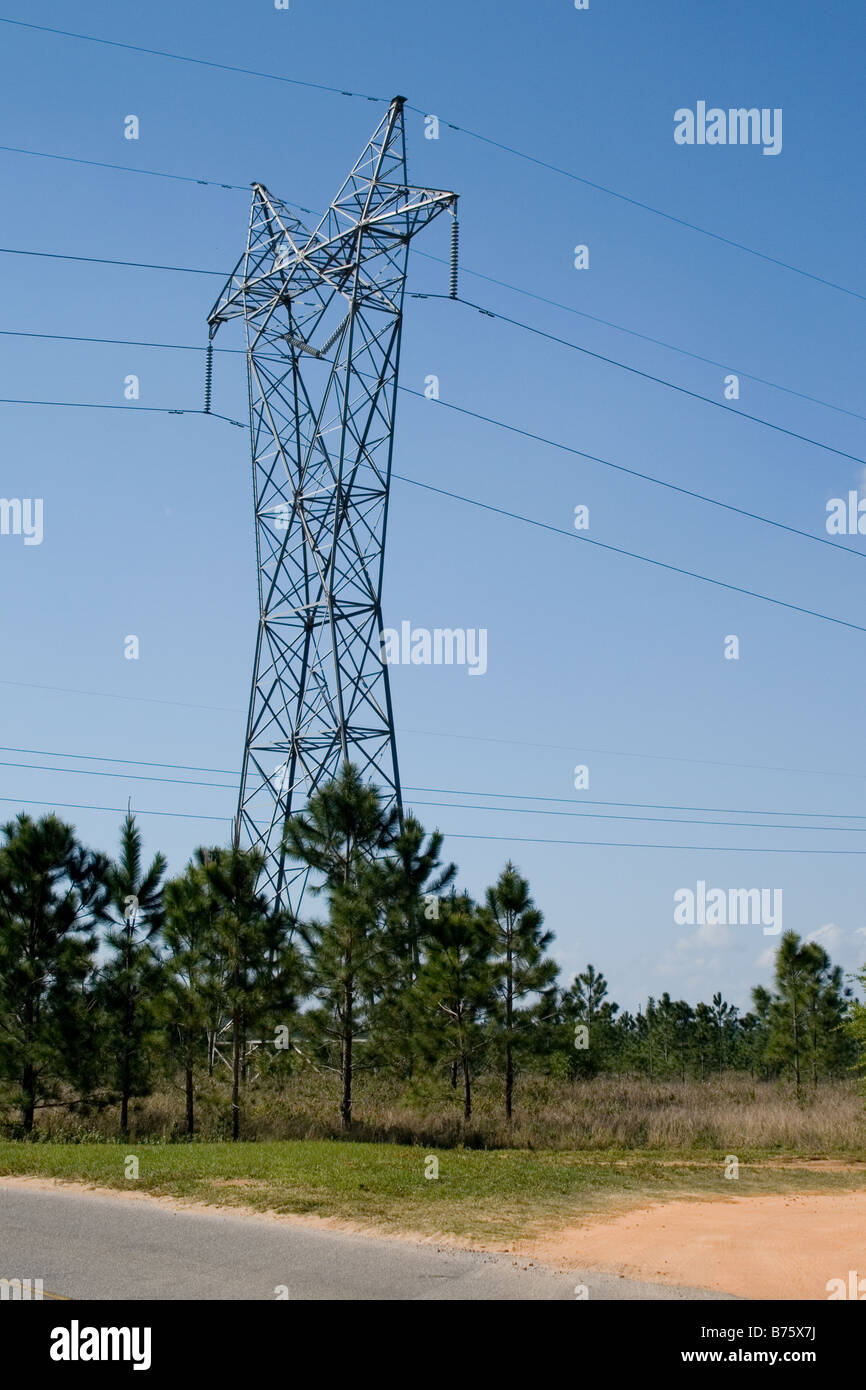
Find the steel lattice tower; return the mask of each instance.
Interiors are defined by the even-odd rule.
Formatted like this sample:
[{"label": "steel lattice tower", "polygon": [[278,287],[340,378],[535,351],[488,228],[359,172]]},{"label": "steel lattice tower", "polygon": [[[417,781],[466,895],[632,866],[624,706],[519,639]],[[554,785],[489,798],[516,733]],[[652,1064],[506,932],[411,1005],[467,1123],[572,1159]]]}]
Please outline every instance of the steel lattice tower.
[{"label": "steel lattice tower", "polygon": [[221,323],[240,316],[246,331],[260,615],[234,839],[266,854],[265,887],[274,902],[297,913],[304,886],[303,874],[285,865],[282,843],[285,820],[348,759],[381,788],[387,803],[401,805],[388,669],[381,656],[381,597],[405,278],[410,239],[445,209],[457,215],[455,194],[408,186],[402,97],[396,97],[320,224],[312,233],[261,184],[254,184],[247,246],[208,318],[211,341]]}]

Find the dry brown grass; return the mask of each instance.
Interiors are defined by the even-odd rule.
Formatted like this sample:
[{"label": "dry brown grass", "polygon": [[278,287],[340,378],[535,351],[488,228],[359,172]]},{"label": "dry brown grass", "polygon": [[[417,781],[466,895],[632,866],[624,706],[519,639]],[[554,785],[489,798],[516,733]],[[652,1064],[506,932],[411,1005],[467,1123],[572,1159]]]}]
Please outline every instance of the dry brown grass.
[{"label": "dry brown grass", "polygon": [[[547,1077],[522,1076],[518,1082],[514,1123],[509,1129],[504,1120],[501,1082],[495,1077],[481,1078],[476,1085],[473,1121],[463,1126],[460,1095],[445,1082],[428,1080],[408,1088],[383,1077],[359,1076],[356,1089],[354,1139],[428,1146],[565,1150],[769,1151],[819,1156],[866,1156],[866,1109],[857,1082],[835,1082],[804,1089],[799,1100],[791,1086],[732,1075],[702,1083],[607,1076],[572,1083]],[[338,1137],[338,1078],[302,1071],[284,1080],[262,1079],[248,1086],[243,1101],[242,1137],[249,1140],[316,1139]],[[131,1107],[132,1138],[139,1142],[183,1139],[184,1105],[181,1087],[167,1087]],[[38,1111],[38,1138],[70,1142],[117,1138],[117,1107],[74,1112],[55,1108]],[[229,1136],[227,1076],[201,1079],[197,1111],[198,1139],[219,1140]]]}]

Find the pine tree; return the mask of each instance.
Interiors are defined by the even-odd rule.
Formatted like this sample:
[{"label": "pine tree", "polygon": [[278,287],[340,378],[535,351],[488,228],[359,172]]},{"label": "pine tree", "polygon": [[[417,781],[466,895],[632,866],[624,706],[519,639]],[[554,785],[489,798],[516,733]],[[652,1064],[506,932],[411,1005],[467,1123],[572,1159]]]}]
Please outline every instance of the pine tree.
[{"label": "pine tree", "polygon": [[4,841],[0,849],[0,1072],[17,1085],[22,1129],[31,1133],[37,1105],[57,1098],[64,1083],[89,1091],[93,1082],[92,1028],[89,1021],[96,940],[92,930],[105,911],[108,895],[105,883],[109,865],[103,857],[86,850],[77,842],[73,829],[51,814],[37,821],[23,813],[2,828]]},{"label": "pine tree", "polygon": [[485,907],[498,954],[497,992],[499,997],[498,1032],[505,1054],[505,1110],[507,1121],[512,1121],[516,1054],[530,1042],[533,1018],[538,1018],[538,1009],[531,1009],[530,1001],[550,988],[558,972],[556,963],[544,954],[553,939],[552,933],[542,930],[543,917],[530,896],[528,881],[520,876],[513,863],[509,861],[495,885],[487,890]]},{"label": "pine tree", "polygon": [[713,995],[711,1014],[716,1037],[717,1060],[719,1076],[723,1073],[729,1039],[736,1030],[736,1024],[738,1013],[737,1007],[727,1004],[719,991]]},{"label": "pine tree", "polygon": [[781,938],[775,962],[775,991],[767,1010],[765,992],[753,990],[753,1000],[765,1008],[767,1026],[766,1059],[771,1065],[790,1068],[799,1094],[806,1065],[815,1084],[820,1069],[841,1070],[846,1064],[847,1040],[843,1025],[849,1009],[850,993],[843,985],[841,968],[832,966],[826,951],[816,942],[802,942],[796,932],[788,931]]},{"label": "pine tree", "polygon": [[386,809],[376,787],[364,784],[359,771],[346,763],[338,776],[311,795],[306,812],[288,820],[285,843],[288,856],[311,870],[310,892],[327,896],[328,919],[299,924],[298,929],[308,951],[313,990],[320,1006],[305,1017],[314,1030],[326,1064],[333,1065],[332,1052],[337,1048],[341,1088],[340,1120],[343,1132],[351,1130],[356,1043],[368,1023],[369,1003],[380,993],[387,968],[382,939],[381,871],[375,865],[393,847],[399,833],[399,818],[396,808]]},{"label": "pine tree", "polygon": [[[852,1067],[866,1076],[866,1005],[858,1001],[854,1001],[851,1005],[844,1027],[852,1046]],[[856,978],[861,987],[866,991],[866,964]]]},{"label": "pine tree", "polygon": [[367,1059],[370,1066],[388,1068],[408,1080],[413,1074],[417,1052],[410,1021],[410,1000],[425,941],[439,914],[442,893],[452,882],[457,870],[455,864],[441,865],[442,836],[437,830],[427,837],[419,821],[409,813],[388,855],[370,866],[372,895],[381,908],[381,953],[388,966],[376,983],[379,993],[369,1000]]},{"label": "pine tree", "polygon": [[203,872],[204,890],[213,906],[209,916],[213,955],[221,966],[223,1006],[231,1029],[232,1060],[231,1119],[232,1141],[240,1139],[240,1091],[244,1071],[249,1030],[262,1024],[269,1011],[278,1005],[285,1013],[301,971],[296,952],[289,940],[291,923],[288,914],[270,909],[264,894],[258,887],[265,861],[257,850],[242,850],[234,846],[229,849],[216,848],[198,852],[196,860]]},{"label": "pine tree", "polygon": [[[592,1076],[600,1070],[612,1045],[615,1017],[619,1006],[607,1000],[608,984],[603,974],[589,963],[584,971],[576,975],[569,989],[563,992],[562,1007],[572,1038],[574,1050],[573,1075]],[[578,1036],[586,1038],[587,1048],[577,1048],[574,1041]],[[577,1028],[586,1029],[585,1034],[578,1035]]]},{"label": "pine tree", "polygon": [[495,957],[497,945],[489,914],[479,911],[466,894],[452,894],[441,906],[438,920],[431,924],[431,932],[412,994],[412,1004],[417,1035],[428,1061],[455,1066],[463,1077],[463,1120],[469,1122],[472,1114],[472,1080],[485,1048],[487,1023],[496,1007],[500,969]]},{"label": "pine tree", "polygon": [[152,1057],[156,1031],[155,1008],[162,986],[162,972],[155,942],[163,919],[162,885],[166,864],[165,856],[158,852],[146,872],[142,870],[141,837],[133,815],[128,813],[122,825],[120,858],[109,866],[106,882],[110,898],[110,918],[102,943],[108,955],[100,974],[98,992],[103,1050],[107,1063],[107,1072],[120,1097],[120,1135],[127,1138],[130,1098],[148,1094],[151,1085]]},{"label": "pine tree", "polygon": [[186,1134],[191,1138],[195,1131],[195,1076],[202,1052],[202,1040],[214,1032],[213,1024],[221,993],[216,981],[214,967],[216,904],[209,892],[202,860],[193,859],[183,874],[165,884],[165,918],[162,934],[167,955],[165,961],[165,989],[160,1002],[160,1015],[166,1029],[169,1043],[169,1056],[177,1058],[183,1070],[184,1080]]}]

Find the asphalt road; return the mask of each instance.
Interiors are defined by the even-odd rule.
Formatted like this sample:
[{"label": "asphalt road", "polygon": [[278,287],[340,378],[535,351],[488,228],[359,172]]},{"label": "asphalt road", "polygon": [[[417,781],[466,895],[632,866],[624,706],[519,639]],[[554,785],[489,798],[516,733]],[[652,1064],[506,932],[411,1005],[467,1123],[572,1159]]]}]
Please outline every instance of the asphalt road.
[{"label": "asphalt road", "polygon": [[282,1287],[290,1300],[575,1300],[575,1285],[585,1285],[590,1299],[647,1300],[716,1299],[723,1296],[703,1290],[666,1287],[589,1271],[556,1271],[510,1255],[489,1255],[280,1224],[261,1217],[242,1217],[216,1212],[184,1212],[140,1201],[75,1192],[26,1189],[0,1184],[0,1278],[42,1278],[45,1294],[68,1299],[273,1300]]}]

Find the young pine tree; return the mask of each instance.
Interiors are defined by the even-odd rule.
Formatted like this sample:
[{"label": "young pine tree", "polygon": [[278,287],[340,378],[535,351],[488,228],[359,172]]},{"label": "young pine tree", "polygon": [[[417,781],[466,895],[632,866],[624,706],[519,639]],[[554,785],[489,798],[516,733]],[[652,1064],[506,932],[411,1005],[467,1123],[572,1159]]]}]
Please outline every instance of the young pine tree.
[{"label": "young pine tree", "polygon": [[343,1132],[351,1130],[356,1042],[365,1035],[371,1003],[381,991],[389,967],[383,947],[381,886],[382,878],[376,863],[393,847],[400,830],[397,809],[386,809],[377,788],[364,783],[358,770],[346,763],[337,777],[311,795],[306,812],[289,820],[284,843],[289,857],[311,870],[310,893],[324,895],[329,906],[326,920],[299,924],[298,930],[307,948],[312,989],[319,1007],[304,1017],[324,1062],[339,1071],[341,1083],[340,1121]]},{"label": "young pine tree", "polygon": [[443,891],[450,886],[456,873],[456,865],[441,866],[442,835],[436,830],[428,836],[416,818],[408,813],[390,852],[370,870],[375,880],[374,896],[383,906],[381,949],[387,968],[380,983],[381,992],[370,1007],[369,1040],[366,1054],[371,1065],[385,1068],[407,1080],[413,1076],[418,1051],[412,1031],[410,1001],[421,958],[423,947],[439,914]]},{"label": "young pine tree", "polygon": [[103,939],[106,955],[97,990],[103,1054],[110,1083],[120,1096],[120,1135],[125,1139],[129,1134],[129,1100],[149,1093],[157,1040],[156,1007],[163,981],[156,940],[163,918],[162,892],[166,861],[162,853],[157,853],[147,870],[143,870],[141,836],[132,813],[127,814],[121,828],[120,858],[110,864],[106,878],[110,901],[108,926]]},{"label": "young pine tree", "polygon": [[166,952],[164,990],[160,1003],[160,1016],[167,1032],[169,1057],[180,1063],[184,1078],[186,1135],[191,1138],[195,1131],[196,1070],[202,1060],[204,1038],[214,1031],[211,1025],[218,1008],[221,992],[215,985],[220,976],[214,972],[215,930],[215,902],[208,889],[203,862],[195,858],[181,875],[165,884],[165,915],[162,936]]},{"label": "young pine tree", "polygon": [[204,895],[208,901],[209,953],[217,963],[221,981],[222,1008],[230,1023],[232,1052],[231,1133],[233,1142],[239,1140],[241,1119],[240,1094],[246,1054],[246,1044],[252,1028],[262,1028],[275,1010],[284,1015],[294,1008],[293,992],[300,975],[297,953],[289,938],[291,923],[287,913],[272,910],[259,886],[265,858],[256,850],[244,850],[234,847],[198,851],[195,860],[201,870]]},{"label": "young pine tree", "polygon": [[16,1085],[23,1132],[32,1132],[37,1105],[57,1098],[64,1084],[86,1091],[92,1086],[92,1029],[90,1017],[96,939],[92,929],[105,910],[108,894],[105,885],[107,860],[84,849],[76,840],[73,829],[51,814],[37,821],[23,813],[1,829],[4,839],[0,849],[0,1074]]},{"label": "young pine tree", "polygon": [[487,1024],[497,1008],[497,984],[500,972],[496,956],[497,944],[489,914],[479,911],[466,895],[453,894],[441,904],[438,920],[431,923],[431,931],[412,993],[412,1003],[416,1035],[428,1061],[439,1064],[455,1065],[462,1077],[464,1121],[469,1122],[472,1114],[472,1079],[485,1049]]},{"label": "young pine tree", "polygon": [[497,993],[499,998],[498,1031],[504,1051],[505,1073],[505,1110],[507,1121],[512,1121],[515,1066],[518,1052],[527,1049],[531,1043],[533,1018],[539,1013],[531,1007],[532,1001],[551,988],[558,972],[555,962],[544,953],[553,939],[552,933],[543,930],[543,915],[536,907],[530,895],[528,882],[509,860],[495,885],[487,890],[485,909],[491,933],[496,944],[498,963]]}]

